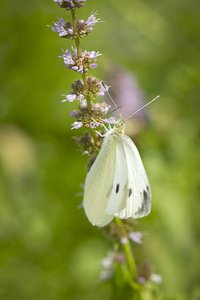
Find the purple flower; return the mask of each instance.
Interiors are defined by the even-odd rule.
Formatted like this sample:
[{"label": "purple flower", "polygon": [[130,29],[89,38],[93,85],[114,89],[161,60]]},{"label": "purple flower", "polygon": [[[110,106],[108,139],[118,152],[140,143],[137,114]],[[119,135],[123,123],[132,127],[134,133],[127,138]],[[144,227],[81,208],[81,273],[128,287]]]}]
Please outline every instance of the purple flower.
[{"label": "purple flower", "polygon": [[103,86],[102,82],[99,82],[100,86],[99,93],[98,91],[97,96],[104,96],[104,95],[108,90],[110,86],[104,85]]},{"label": "purple flower", "polygon": [[53,2],[58,2],[58,3],[60,6],[63,1],[64,0],[53,0]]},{"label": "purple flower", "polygon": [[52,28],[52,31],[57,32],[60,37],[63,37],[68,35],[68,31],[65,28],[65,23],[63,19],[61,17],[60,19],[58,18],[59,21],[56,23],[57,22],[53,22],[55,26],[56,27],[50,26],[48,26]]},{"label": "purple flower", "polygon": [[138,282],[141,284],[144,284],[146,281],[145,277],[142,276],[138,278]]},{"label": "purple flower", "polygon": [[96,122],[91,122],[90,125],[91,128],[94,129],[100,126],[100,124]]},{"label": "purple flower", "polygon": [[86,97],[84,95],[80,94],[77,96],[77,100],[80,101],[84,99]]},{"label": "purple flower", "polygon": [[78,71],[78,66],[72,66],[71,69],[75,71]]},{"label": "purple flower", "polygon": [[127,242],[127,238],[123,237],[120,239],[121,244],[126,244]]},{"label": "purple flower", "polygon": [[78,129],[82,127],[83,125],[83,123],[82,122],[78,122],[76,121],[70,125],[72,125],[71,131],[73,129]]},{"label": "purple flower", "polygon": [[[91,58],[96,58],[98,56],[103,55],[98,52],[92,51],[91,52],[87,52],[87,53],[90,57]],[[86,52],[86,51],[85,50],[85,52]]]},{"label": "purple flower", "polygon": [[100,18],[98,19],[96,18],[97,12],[97,11],[91,14],[91,15],[85,23],[87,26],[88,27],[94,26],[93,25],[101,20]]},{"label": "purple flower", "polygon": [[67,51],[66,49],[65,54],[62,55],[62,56],[64,63],[64,64],[69,65],[74,65],[74,60],[73,60],[71,52],[68,50]]},{"label": "purple flower", "polygon": [[71,118],[72,117],[76,117],[77,113],[77,111],[76,110],[72,110],[70,113]]},{"label": "purple flower", "polygon": [[87,101],[85,99],[81,102],[80,107],[80,108],[84,108],[82,109],[87,108]]},{"label": "purple flower", "polygon": [[111,124],[115,124],[116,122],[116,121],[115,117],[112,117],[108,118],[102,119],[103,123]]},{"label": "purple flower", "polygon": [[129,238],[134,242],[138,244],[142,244],[142,238],[143,236],[141,232],[137,231],[135,232],[133,232],[129,233]]},{"label": "purple flower", "polygon": [[76,95],[71,92],[70,93],[69,95],[62,95],[60,96],[65,96],[65,99],[63,100],[60,101],[62,102],[67,102],[65,101],[72,102],[76,99]]},{"label": "purple flower", "polygon": [[98,67],[98,66],[95,62],[94,64],[90,64],[90,68],[94,69]]}]

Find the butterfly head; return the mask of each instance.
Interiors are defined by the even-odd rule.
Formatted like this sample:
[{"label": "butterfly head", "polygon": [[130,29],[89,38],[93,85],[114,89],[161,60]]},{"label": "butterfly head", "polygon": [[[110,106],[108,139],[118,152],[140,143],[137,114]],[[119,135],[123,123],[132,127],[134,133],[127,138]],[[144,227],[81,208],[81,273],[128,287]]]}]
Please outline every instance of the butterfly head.
[{"label": "butterfly head", "polygon": [[116,131],[124,134],[125,130],[125,122],[120,118],[115,124],[114,130],[116,130]]}]

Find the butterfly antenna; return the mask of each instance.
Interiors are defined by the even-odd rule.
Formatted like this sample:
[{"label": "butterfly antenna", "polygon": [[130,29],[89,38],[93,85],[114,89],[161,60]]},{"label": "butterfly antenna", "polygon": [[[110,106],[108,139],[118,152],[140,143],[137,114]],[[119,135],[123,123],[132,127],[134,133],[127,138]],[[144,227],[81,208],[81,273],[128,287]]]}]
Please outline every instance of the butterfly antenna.
[{"label": "butterfly antenna", "polygon": [[124,120],[127,120],[128,119],[137,113],[141,110],[143,109],[156,100],[161,96],[159,95],[157,96],[152,100],[140,108],[128,117]]},{"label": "butterfly antenna", "polygon": [[112,103],[114,104],[115,108],[118,112],[120,117],[121,117],[119,111],[119,107],[117,107],[117,106],[110,94],[107,88],[103,82],[102,80],[101,82],[102,84],[106,91],[106,92],[108,95]]}]

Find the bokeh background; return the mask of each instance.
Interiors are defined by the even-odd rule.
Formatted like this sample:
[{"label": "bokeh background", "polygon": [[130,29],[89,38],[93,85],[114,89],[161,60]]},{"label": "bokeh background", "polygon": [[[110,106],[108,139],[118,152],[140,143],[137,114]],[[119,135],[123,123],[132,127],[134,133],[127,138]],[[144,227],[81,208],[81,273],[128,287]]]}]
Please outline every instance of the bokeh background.
[{"label": "bokeh background", "polygon": [[[83,211],[79,206],[82,200],[82,185],[85,178],[87,157],[82,155],[72,137],[81,133],[69,130],[74,120],[69,116],[70,111],[76,108],[76,103],[59,103],[60,95],[70,92],[70,85],[76,78],[76,74],[66,68],[58,57],[63,49],[69,48],[74,44],[60,38],[46,24],[52,25],[52,20],[56,21],[56,16],[68,19],[69,15],[56,4],[49,0],[22,1],[11,1],[1,0],[0,30],[1,34],[0,59],[1,86],[0,93],[0,299],[17,300],[37,299],[60,300],[109,299],[110,289],[109,284],[99,284],[99,275],[102,269],[101,260],[106,257],[111,245],[99,229],[93,227],[86,218]],[[81,40],[82,49],[99,51],[105,55],[98,59],[99,67],[92,74],[105,81],[108,68],[111,65],[131,74],[144,96],[145,103],[160,94],[160,99],[145,110],[149,120],[135,139],[141,154],[150,180],[153,194],[153,205],[151,214],[137,223],[137,229],[146,232],[143,246],[133,246],[138,263],[144,260],[149,261],[155,273],[161,274],[163,279],[160,289],[162,295],[168,299],[200,299],[200,206],[199,202],[200,158],[199,126],[200,96],[200,2],[193,0],[170,0],[166,1],[150,0],[110,0],[104,1],[88,0],[85,8],[77,11],[78,17],[86,19],[94,8],[106,22],[96,24],[92,33],[85,39]]]}]

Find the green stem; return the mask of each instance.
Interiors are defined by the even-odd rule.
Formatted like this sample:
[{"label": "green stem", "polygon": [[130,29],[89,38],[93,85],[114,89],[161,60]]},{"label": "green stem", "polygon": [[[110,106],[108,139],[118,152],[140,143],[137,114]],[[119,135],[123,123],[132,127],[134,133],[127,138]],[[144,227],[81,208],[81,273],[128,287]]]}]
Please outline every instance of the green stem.
[{"label": "green stem", "polygon": [[[126,232],[124,232],[123,235],[126,239],[127,240],[125,244],[122,244],[122,249],[123,249],[126,256],[127,264],[130,272],[133,278],[137,277],[136,276],[136,265],[132,250],[129,239]],[[116,218],[115,219],[115,223],[120,226],[122,225],[122,221],[120,219]]]},{"label": "green stem", "polygon": [[[90,96],[88,94],[88,89],[87,78],[85,72],[84,74],[83,72],[82,77],[84,84],[86,92],[86,96],[85,97],[87,102],[88,110],[89,114],[91,111],[91,105]],[[77,38],[75,38],[75,40],[77,51],[78,56],[81,57],[82,55],[80,44],[80,40],[77,36]],[[75,11],[71,10],[71,11],[73,26],[76,32],[77,33],[76,18]]]}]

